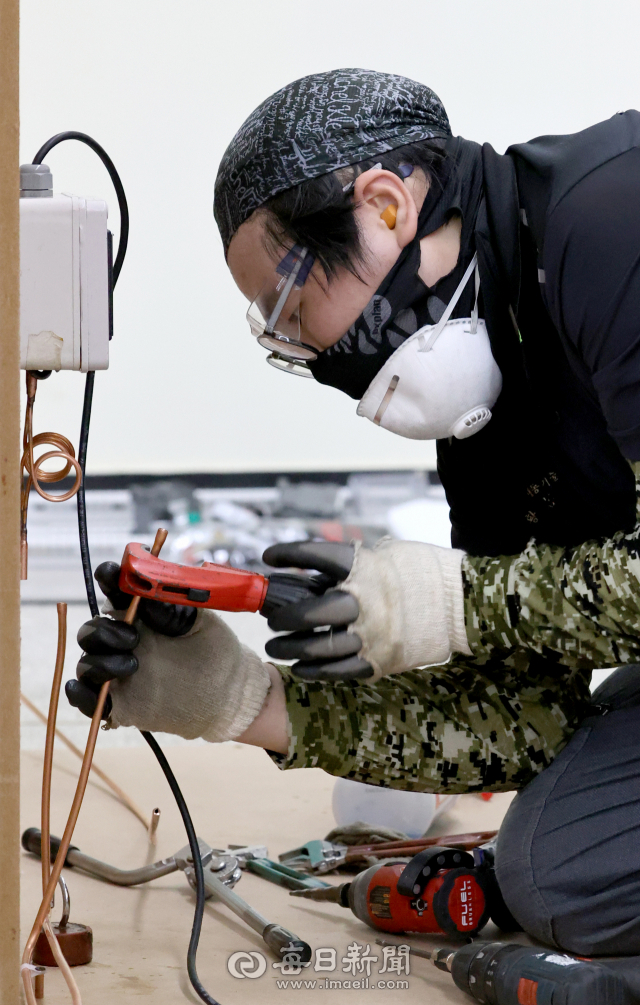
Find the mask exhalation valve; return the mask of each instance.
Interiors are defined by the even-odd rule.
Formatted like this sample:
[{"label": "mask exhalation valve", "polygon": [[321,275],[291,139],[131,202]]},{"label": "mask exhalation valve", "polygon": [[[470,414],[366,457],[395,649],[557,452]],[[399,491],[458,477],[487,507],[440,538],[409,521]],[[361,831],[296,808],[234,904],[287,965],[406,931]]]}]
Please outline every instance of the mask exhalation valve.
[{"label": "mask exhalation valve", "polygon": [[453,429],[453,436],[459,439],[464,439],[476,433],[488,423],[492,416],[491,410],[486,406],[480,406],[467,413],[458,420]]}]

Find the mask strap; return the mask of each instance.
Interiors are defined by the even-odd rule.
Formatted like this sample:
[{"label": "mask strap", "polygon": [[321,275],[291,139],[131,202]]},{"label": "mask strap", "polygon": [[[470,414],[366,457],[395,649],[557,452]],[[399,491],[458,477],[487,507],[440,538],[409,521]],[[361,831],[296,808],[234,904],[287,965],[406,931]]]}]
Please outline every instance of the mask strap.
[{"label": "mask strap", "polygon": [[475,299],[474,306],[471,313],[471,324],[470,333],[475,334],[477,333],[477,329],[479,317],[478,303],[480,284],[479,268],[476,263],[475,274]]},{"label": "mask strap", "polygon": [[477,254],[475,254],[470,264],[464,274],[454,294],[440,320],[431,333],[424,346],[418,352],[426,352],[430,351],[450,318],[457,303],[463,291],[466,286],[473,271],[476,270],[476,304],[472,313],[472,330],[475,331],[473,324],[477,325],[477,299],[479,288],[479,273],[477,269]]}]

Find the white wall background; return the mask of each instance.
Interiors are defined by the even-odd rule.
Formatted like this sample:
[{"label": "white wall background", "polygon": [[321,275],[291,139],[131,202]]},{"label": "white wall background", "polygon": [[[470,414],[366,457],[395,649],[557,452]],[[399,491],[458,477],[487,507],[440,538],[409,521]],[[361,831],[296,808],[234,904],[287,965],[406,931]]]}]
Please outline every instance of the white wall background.
[{"label": "white wall background", "polygon": [[[443,99],[455,133],[505,149],[508,144],[543,133],[573,131],[640,103],[639,9],[633,0],[438,0],[325,0],[311,4],[295,0],[246,0],[229,4],[214,0],[22,0],[22,159],[29,162],[45,138],[66,128],[87,131],[108,149],[122,176],[130,203],[130,249],[116,294],[111,370],[98,375],[88,469],[93,473],[396,468],[433,466],[433,445],[402,440],[355,416],[355,403],[332,389],[278,373],[264,363],[264,353],[252,343],[244,318],[245,304],[227,273],[211,209],[214,177],[222,152],[245,116],[266,96],[298,76],[342,66],[359,66],[408,75],[429,84]],[[99,162],[80,144],[66,144],[48,156],[57,189],[108,198],[117,230],[116,202]],[[79,374],[57,374],[40,387],[35,429],[57,429],[77,441],[83,380]]]}]

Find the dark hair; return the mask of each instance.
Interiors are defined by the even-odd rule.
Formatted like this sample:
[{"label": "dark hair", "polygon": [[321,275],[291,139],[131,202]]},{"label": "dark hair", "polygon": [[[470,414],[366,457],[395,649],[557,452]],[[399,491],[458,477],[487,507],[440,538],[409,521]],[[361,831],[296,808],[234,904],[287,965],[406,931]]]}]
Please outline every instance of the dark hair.
[{"label": "dark hair", "polygon": [[407,176],[400,169],[401,165],[421,168],[432,185],[441,186],[447,166],[444,140],[430,139],[404,146],[343,169],[306,181],[271,198],[263,205],[267,212],[265,227],[268,241],[277,248],[284,248],[291,242],[308,248],[322,267],[328,280],[334,277],[340,268],[345,268],[360,279],[358,267],[365,259],[356,218],[352,182],[362,173],[378,164],[402,178]]}]

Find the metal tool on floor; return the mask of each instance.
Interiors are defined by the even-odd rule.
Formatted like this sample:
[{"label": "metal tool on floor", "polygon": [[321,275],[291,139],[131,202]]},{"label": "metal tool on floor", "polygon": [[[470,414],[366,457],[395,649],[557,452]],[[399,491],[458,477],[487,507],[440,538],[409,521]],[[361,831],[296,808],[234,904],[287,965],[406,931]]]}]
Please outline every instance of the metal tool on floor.
[{"label": "metal tool on floor", "polygon": [[328,873],[345,864],[366,862],[368,857],[387,858],[412,857],[426,848],[440,846],[469,851],[497,837],[497,830],[481,832],[375,843],[364,845],[349,845],[322,840],[313,840],[280,855],[279,860],[289,866],[311,873]]},{"label": "metal tool on floor", "polygon": [[[432,952],[408,946],[412,954],[430,960],[438,969],[451,973],[454,983],[478,1002],[499,1005],[585,1005],[632,1005],[637,999],[631,992],[623,975],[608,968],[606,964],[589,960],[577,959],[560,951],[547,951],[514,943],[476,941],[461,948],[442,948]],[[399,946],[394,942],[379,938],[376,942],[382,946]]]},{"label": "metal tool on floor", "polygon": [[490,869],[475,866],[473,856],[464,851],[452,848],[434,847],[423,850],[409,862],[377,863],[360,873],[350,882],[324,889],[291,891],[291,895],[315,901],[335,903],[350,910],[369,927],[390,933],[415,932],[452,935],[458,937],[473,937],[484,927],[492,913],[492,895],[495,891]]},{"label": "metal tool on floor", "polygon": [[268,858],[264,857],[247,859],[243,866],[249,871],[271,882],[292,890],[303,890],[328,888],[329,884]]},{"label": "metal tool on floor", "polygon": [[[280,960],[282,950],[291,946],[304,963],[311,958],[311,948],[291,932],[276,923],[270,922],[234,892],[233,887],[241,877],[241,861],[263,860],[267,849],[262,846],[241,848],[232,850],[214,849],[198,838],[204,872],[205,886],[208,896],[224,904],[262,937],[269,948]],[[184,873],[191,886],[195,888],[195,876],[190,849],[188,845],[168,858],[131,870],[123,870],[84,854],[76,847],[70,846],[65,862],[65,866],[79,869],[91,876],[122,886],[136,886],[180,870]],[[40,858],[40,829],[30,827],[22,834],[22,845],[25,850]],[[54,860],[61,840],[52,835],[50,839],[51,855]]]}]

